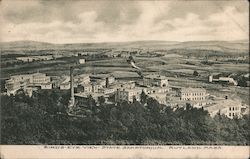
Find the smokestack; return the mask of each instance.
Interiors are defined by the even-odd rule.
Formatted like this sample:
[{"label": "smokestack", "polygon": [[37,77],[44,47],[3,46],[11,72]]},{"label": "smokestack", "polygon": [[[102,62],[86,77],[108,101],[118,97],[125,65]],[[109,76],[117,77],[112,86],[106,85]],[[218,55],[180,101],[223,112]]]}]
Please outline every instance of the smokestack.
[{"label": "smokestack", "polygon": [[70,101],[71,99],[70,106],[73,106],[75,102],[74,93],[74,85],[73,70],[74,70],[73,67],[70,67],[70,87],[71,93],[71,97]]},{"label": "smokestack", "polygon": [[109,77],[106,77],[106,88],[110,87],[109,86]]}]

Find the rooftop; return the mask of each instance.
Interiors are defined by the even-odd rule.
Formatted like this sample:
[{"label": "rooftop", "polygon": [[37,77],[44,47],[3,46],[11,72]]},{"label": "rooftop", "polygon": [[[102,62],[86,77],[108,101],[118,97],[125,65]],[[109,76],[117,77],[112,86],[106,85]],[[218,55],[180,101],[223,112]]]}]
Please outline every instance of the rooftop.
[{"label": "rooftop", "polygon": [[207,91],[203,88],[193,88],[189,87],[187,88],[181,88],[181,90],[179,91],[184,92],[203,92]]},{"label": "rooftop", "polygon": [[167,79],[167,77],[165,76],[154,74],[149,74],[151,75],[147,75],[143,78],[159,79]]},{"label": "rooftop", "polygon": [[111,74],[96,74],[94,75],[90,75],[91,78],[97,78],[101,79],[109,77],[113,77],[113,75]]},{"label": "rooftop", "polygon": [[204,106],[204,110],[206,110],[210,112],[216,111],[222,109],[229,107],[237,106],[241,106],[241,101],[239,100],[226,99],[222,100],[217,100],[215,104],[209,105],[205,107]]}]

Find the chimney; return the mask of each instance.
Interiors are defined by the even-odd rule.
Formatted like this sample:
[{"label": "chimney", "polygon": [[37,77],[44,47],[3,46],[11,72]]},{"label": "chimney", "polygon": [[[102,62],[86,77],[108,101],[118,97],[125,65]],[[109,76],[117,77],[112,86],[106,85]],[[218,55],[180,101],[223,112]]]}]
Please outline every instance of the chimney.
[{"label": "chimney", "polygon": [[70,87],[71,93],[71,97],[70,101],[71,99],[71,104],[69,105],[73,106],[75,102],[74,93],[74,84],[73,71],[74,70],[73,67],[70,67]]},{"label": "chimney", "polygon": [[106,89],[109,85],[109,77],[106,77]]}]

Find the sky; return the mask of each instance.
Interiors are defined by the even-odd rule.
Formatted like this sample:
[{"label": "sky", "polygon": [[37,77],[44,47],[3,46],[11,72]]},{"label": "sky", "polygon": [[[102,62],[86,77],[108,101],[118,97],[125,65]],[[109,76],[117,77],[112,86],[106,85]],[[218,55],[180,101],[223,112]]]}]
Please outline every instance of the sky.
[{"label": "sky", "polygon": [[149,40],[178,41],[196,41],[219,40],[228,41],[248,39],[249,33],[249,23],[248,19],[249,11],[248,0],[229,0],[225,1],[215,0],[167,0],[163,1],[157,0],[139,1],[127,0],[123,1],[115,0],[96,0],[92,1],[82,0],[1,0],[0,6],[1,41],[14,41],[25,40],[40,41],[54,43],[72,43],[115,42]]}]

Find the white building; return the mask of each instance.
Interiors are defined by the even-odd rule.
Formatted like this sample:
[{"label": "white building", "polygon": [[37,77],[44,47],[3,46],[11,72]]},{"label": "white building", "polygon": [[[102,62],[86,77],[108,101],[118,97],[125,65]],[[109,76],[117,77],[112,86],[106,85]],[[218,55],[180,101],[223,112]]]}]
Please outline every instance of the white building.
[{"label": "white building", "polygon": [[52,83],[50,82],[46,83],[41,84],[41,89],[52,89]]},{"label": "white building", "polygon": [[70,82],[63,82],[65,83],[61,83],[59,87],[61,90],[69,90],[70,88]]},{"label": "white building", "polygon": [[32,78],[30,79],[30,83],[34,84],[35,85],[45,84],[50,82],[50,77],[48,76],[45,75],[47,74],[39,73],[34,73],[36,74],[32,74]]},{"label": "white building", "polygon": [[236,100],[228,99],[221,99],[223,100],[218,100],[213,103],[213,104],[203,107],[205,111],[206,109],[213,118],[216,114],[223,115],[227,116],[227,117],[232,119],[235,118],[240,118],[242,116],[241,112],[242,106],[243,108],[241,101],[234,99]]},{"label": "white building", "polygon": [[180,98],[180,100],[185,101],[201,101],[206,99],[207,93],[206,95],[206,90],[202,88],[181,88],[180,90],[179,88],[178,94]]},{"label": "white building", "polygon": [[106,82],[105,86],[106,84],[106,87],[108,87],[115,82],[115,77],[111,75],[105,78]]},{"label": "white building", "polygon": [[106,94],[104,95],[112,94],[116,92],[116,90],[112,88],[102,88],[98,91],[101,93]]},{"label": "white building", "polygon": [[86,84],[82,87],[84,87],[84,92],[87,93],[91,93],[92,91],[92,85],[90,84]]},{"label": "white building", "polygon": [[85,59],[79,59],[79,64],[84,64],[85,63]]},{"label": "white building", "polygon": [[216,82],[224,84],[224,83],[227,84],[231,84],[237,86],[238,84],[238,82],[232,78],[230,77],[225,77],[213,78],[213,75],[211,75],[210,74],[209,79],[210,84],[212,82]]},{"label": "white building", "polygon": [[[10,79],[8,80],[6,80],[5,88],[7,89],[7,93],[8,95],[12,94],[15,95],[16,91],[22,88],[31,87],[35,86],[42,87],[42,85],[49,83],[51,81],[49,76],[45,76],[47,75],[43,73],[33,73],[35,74],[30,74],[18,75],[10,76]],[[51,86],[52,88],[52,85]]]}]

